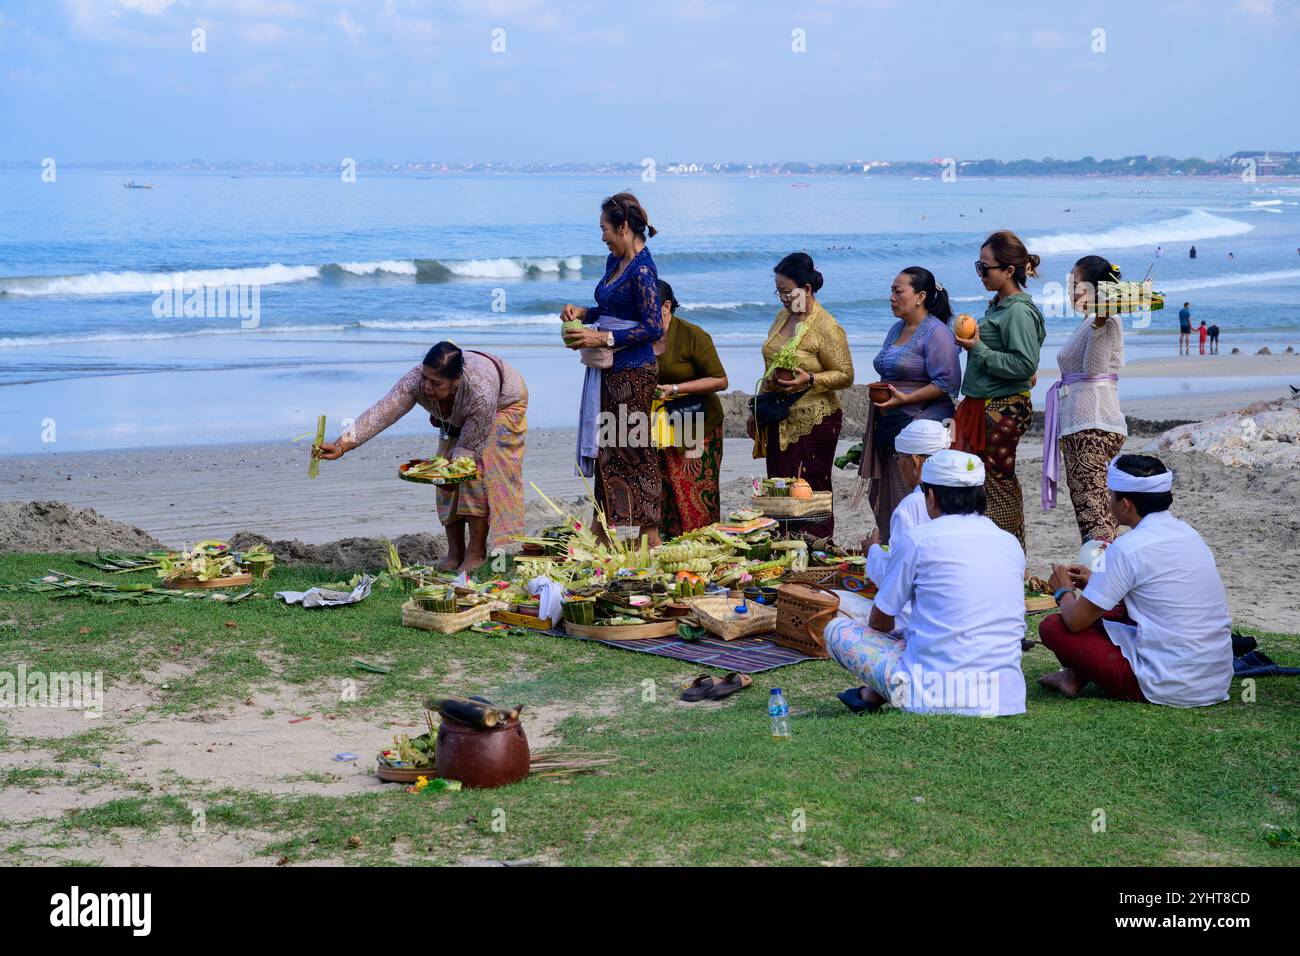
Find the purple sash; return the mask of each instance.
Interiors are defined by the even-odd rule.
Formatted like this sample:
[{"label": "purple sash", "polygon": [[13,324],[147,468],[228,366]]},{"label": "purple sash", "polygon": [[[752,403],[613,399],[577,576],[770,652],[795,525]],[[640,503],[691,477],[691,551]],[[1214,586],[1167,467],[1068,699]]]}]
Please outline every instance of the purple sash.
[{"label": "purple sash", "polygon": [[1068,373],[1050,387],[1047,393],[1044,417],[1043,471],[1042,482],[1042,508],[1045,512],[1056,507],[1058,479],[1062,466],[1059,444],[1061,426],[1058,409],[1060,387],[1086,382],[1118,381],[1118,374],[1110,373],[1094,376],[1087,376],[1081,373]]}]

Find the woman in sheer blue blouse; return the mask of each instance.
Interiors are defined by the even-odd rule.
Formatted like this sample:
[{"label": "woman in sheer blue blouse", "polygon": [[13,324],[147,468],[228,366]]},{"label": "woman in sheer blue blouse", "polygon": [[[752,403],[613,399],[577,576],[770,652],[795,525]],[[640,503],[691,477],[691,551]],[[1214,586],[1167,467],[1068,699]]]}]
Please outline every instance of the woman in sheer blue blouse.
[{"label": "woman in sheer blue blouse", "polygon": [[961,384],[960,351],[948,323],[952,316],[947,294],[928,269],[910,266],[900,272],[891,286],[891,310],[898,320],[887,333],[884,344],[873,363],[881,381],[889,385],[890,397],[884,402],[874,403],[861,458],[860,473],[868,482],[868,490],[876,526],[870,541],[888,545],[890,519],[896,506],[911,490],[900,470],[894,446],[895,436],[911,421],[918,418],[940,421],[953,418]]},{"label": "woman in sheer blue blouse", "polygon": [[582,350],[587,369],[579,422],[577,462],[579,472],[595,479],[595,496],[609,527],[636,525],[652,546],[660,544],[661,486],[658,451],[650,442],[650,411],[657,387],[657,362],[652,346],[663,334],[657,271],[645,241],[657,233],[634,194],[621,192],[602,202],[600,220],[602,240],[610,251],[604,275],[595,289],[595,307],[565,306],[561,316],[566,322],[576,319],[589,326],[564,332],[566,346]]}]

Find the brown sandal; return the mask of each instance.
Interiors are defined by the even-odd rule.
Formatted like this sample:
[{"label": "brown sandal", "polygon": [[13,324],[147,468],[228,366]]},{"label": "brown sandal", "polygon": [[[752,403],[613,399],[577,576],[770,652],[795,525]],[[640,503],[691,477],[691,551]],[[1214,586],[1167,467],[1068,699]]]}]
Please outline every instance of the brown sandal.
[{"label": "brown sandal", "polygon": [[718,679],[710,675],[702,674],[695,679],[684,691],[680,696],[681,700],[687,702],[697,702],[706,698],[715,685],[719,683]]},{"label": "brown sandal", "polygon": [[720,681],[715,681],[705,695],[708,700],[717,700],[731,695],[752,685],[753,681],[749,675],[736,672],[731,672]]}]

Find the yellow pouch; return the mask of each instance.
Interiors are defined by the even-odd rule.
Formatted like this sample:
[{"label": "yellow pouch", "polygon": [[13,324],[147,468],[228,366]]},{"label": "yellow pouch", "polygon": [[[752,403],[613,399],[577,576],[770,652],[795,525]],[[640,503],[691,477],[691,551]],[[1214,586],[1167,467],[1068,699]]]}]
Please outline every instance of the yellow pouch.
[{"label": "yellow pouch", "polygon": [[651,439],[653,447],[659,448],[674,447],[676,437],[663,400],[659,399],[652,399],[650,411],[651,421]]}]

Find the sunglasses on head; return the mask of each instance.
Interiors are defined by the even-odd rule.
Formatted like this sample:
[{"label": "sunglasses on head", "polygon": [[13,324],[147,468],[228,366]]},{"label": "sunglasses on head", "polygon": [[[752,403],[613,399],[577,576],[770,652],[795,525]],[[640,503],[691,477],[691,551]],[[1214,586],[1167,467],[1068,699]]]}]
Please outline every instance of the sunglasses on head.
[{"label": "sunglasses on head", "polygon": [[994,270],[1012,268],[1009,266],[999,264],[990,266],[982,261],[976,261],[975,265],[976,273],[982,278],[986,277],[988,273]]}]

